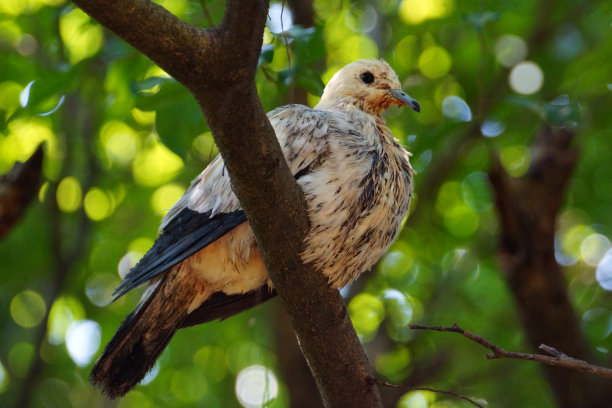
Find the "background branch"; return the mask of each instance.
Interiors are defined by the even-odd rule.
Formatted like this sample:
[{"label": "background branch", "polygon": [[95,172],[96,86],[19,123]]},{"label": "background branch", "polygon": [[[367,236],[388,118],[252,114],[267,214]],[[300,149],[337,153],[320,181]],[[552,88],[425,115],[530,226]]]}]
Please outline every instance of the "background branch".
[{"label": "background branch", "polygon": [[41,144],[26,162],[23,163],[17,162],[8,173],[0,177],[0,240],[4,237],[15,223],[22,217],[29,203],[36,195],[40,183],[42,166],[43,150]]},{"label": "background branch", "polygon": [[460,334],[478,344],[492,351],[492,353],[486,355],[486,359],[493,359],[508,358],[534,361],[551,366],[561,367],[577,371],[590,373],[608,379],[612,379],[612,369],[588,363],[586,361],[574,358],[561,352],[556,349],[543,344],[538,347],[550,355],[515,352],[507,351],[479,335],[464,329],[455,323],[451,326],[438,326],[408,325],[412,330],[430,330],[444,332],[452,332]]},{"label": "background branch", "polygon": [[[538,348],[540,344],[549,344],[579,359],[589,360],[593,359],[588,343],[580,327],[580,323],[569,297],[563,272],[556,260],[554,247],[556,218],[564,198],[564,194],[578,156],[576,148],[572,147],[573,130],[544,125],[539,131],[531,147],[531,161],[527,173],[519,178],[512,178],[505,172],[496,157],[489,175],[496,197],[495,202],[501,225],[501,234],[498,252],[498,259],[509,286],[515,297],[520,318],[526,329],[527,338],[533,348]],[[590,407],[604,407],[609,405],[604,392],[605,386],[574,372],[561,370],[554,367],[546,367],[545,372],[560,406],[569,408],[585,404]]]}]

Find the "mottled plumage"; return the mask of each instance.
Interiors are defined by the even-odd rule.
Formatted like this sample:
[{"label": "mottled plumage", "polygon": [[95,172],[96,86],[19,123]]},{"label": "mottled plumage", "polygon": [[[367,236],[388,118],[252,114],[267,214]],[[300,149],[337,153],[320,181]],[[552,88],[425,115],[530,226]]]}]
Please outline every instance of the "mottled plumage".
[{"label": "mottled plumage", "polygon": [[[418,104],[402,91],[397,76],[386,62],[379,60],[362,60],[344,67],[330,80],[318,105],[313,109],[299,105],[289,105],[276,109],[268,114],[290,169],[305,194],[311,225],[301,258],[328,277],[332,287],[340,288],[371,267],[384,253],[395,238],[409,207],[413,186],[413,171],[409,163],[409,153],[397,143],[380,115],[391,104],[408,105],[418,112]],[[153,247],[128,274],[116,292],[118,296],[148,280],[150,285],[136,309],[121,326],[92,370],[91,381],[111,397],[121,396],[139,382],[161,353],[176,330],[200,322],[226,318],[268,299],[275,294],[252,233],[237,198],[231,190],[230,180],[221,157],[217,157],[196,179],[163,220],[160,235]]]}]

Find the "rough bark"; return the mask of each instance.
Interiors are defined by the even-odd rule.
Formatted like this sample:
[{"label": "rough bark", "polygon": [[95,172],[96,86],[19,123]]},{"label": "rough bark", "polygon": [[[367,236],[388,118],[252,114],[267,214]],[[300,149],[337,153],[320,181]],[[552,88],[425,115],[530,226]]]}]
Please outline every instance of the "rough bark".
[{"label": "rough bark", "polygon": [[[497,161],[489,175],[496,194],[496,206],[501,226],[501,235],[498,253],[498,258],[508,284],[515,297],[520,318],[524,326],[530,344],[535,349],[544,344],[554,347],[575,358],[592,361],[592,356],[567,292],[567,286],[561,269],[556,261],[554,251],[555,221],[563,199],[565,190],[578,156],[575,148],[571,146],[573,131],[544,125],[536,137],[531,150],[531,163],[527,173],[521,178],[510,178]],[[560,407],[609,407],[612,395],[609,389],[604,397],[600,380],[574,371],[553,367],[544,367],[545,373]]]},{"label": "rough bark", "polygon": [[[290,407],[295,408],[307,408],[321,406],[321,399],[317,392],[317,388],[297,341],[292,327],[285,311],[281,309],[276,310],[275,324],[278,360],[279,368],[290,395]],[[314,25],[314,12],[311,0],[289,0],[288,5],[293,17],[293,24],[308,28]],[[294,103],[307,105],[307,91],[291,83],[288,94],[287,103]]]},{"label": "rough bark", "polygon": [[330,289],[324,277],[310,266],[302,263],[299,255],[309,224],[303,195],[288,169],[273,131],[257,96],[254,78],[268,6],[266,0],[227,0],[224,17],[218,27],[202,29],[181,21],[162,7],[145,0],[75,0],[78,6],[147,56],[186,87],[198,101],[224,159],[235,191],[250,222],[268,270],[291,321],[326,407],[381,406],[379,392],[374,382],[367,358],[353,328],[338,291]]}]

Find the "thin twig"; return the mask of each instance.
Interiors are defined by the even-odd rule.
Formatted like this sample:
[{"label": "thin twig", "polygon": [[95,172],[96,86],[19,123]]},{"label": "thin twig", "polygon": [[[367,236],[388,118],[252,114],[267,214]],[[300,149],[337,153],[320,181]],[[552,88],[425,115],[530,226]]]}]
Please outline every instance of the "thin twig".
[{"label": "thin twig", "polygon": [[479,335],[463,329],[455,323],[451,326],[437,326],[409,325],[409,328],[415,330],[431,330],[445,332],[452,332],[460,334],[478,344],[492,351],[493,352],[484,356],[488,359],[510,358],[535,361],[543,364],[571,369],[577,371],[585,372],[597,375],[604,378],[612,379],[612,369],[591,364],[583,360],[576,359],[561,352],[552,347],[543,344],[539,346],[540,349],[551,355],[524,353],[507,351]]},{"label": "thin twig", "polygon": [[380,380],[376,380],[376,383],[381,386],[392,388],[402,389],[410,391],[428,391],[452,396],[466,401],[475,406],[481,408],[485,407],[468,397],[458,393],[450,391],[436,389],[429,387],[420,387],[416,386],[400,385],[382,381]]},{"label": "thin twig", "polygon": [[268,68],[263,66],[263,65],[259,67],[261,71],[267,79],[277,85],[279,85],[279,81],[272,76],[270,72],[274,73]]},{"label": "thin twig", "polygon": [[200,4],[205,17],[207,21],[209,27],[213,27],[216,25],[208,9],[208,7],[206,3],[206,0],[199,0]]}]

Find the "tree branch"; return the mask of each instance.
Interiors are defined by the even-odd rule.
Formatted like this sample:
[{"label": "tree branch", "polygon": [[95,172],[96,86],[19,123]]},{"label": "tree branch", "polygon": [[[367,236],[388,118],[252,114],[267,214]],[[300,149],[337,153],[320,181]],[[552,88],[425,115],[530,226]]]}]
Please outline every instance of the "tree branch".
[{"label": "tree branch", "polygon": [[22,216],[26,209],[28,204],[36,195],[40,182],[42,166],[43,153],[42,146],[39,146],[29,159],[25,163],[17,162],[8,173],[0,177],[0,240],[4,237],[12,227]]},{"label": "tree branch", "polygon": [[372,381],[371,368],[337,290],[330,289],[325,278],[310,265],[303,265],[299,254],[310,226],[303,194],[289,171],[273,131],[257,96],[254,75],[261,47],[268,6],[267,0],[227,0],[224,17],[218,27],[203,30],[185,23],[162,8],[144,0],[75,0],[77,5],[150,58],[187,88],[199,103],[223,157],[233,186],[255,234],[261,253],[273,282],[289,315],[326,407],[381,406],[379,391]]},{"label": "tree branch", "polygon": [[404,385],[400,385],[378,380],[377,381],[378,384],[385,387],[400,389],[407,391],[428,391],[452,396],[456,398],[464,400],[475,406],[481,408],[485,407],[472,399],[461,394],[455,392],[437,389],[429,387],[410,386]]},{"label": "tree branch", "polygon": [[607,379],[612,379],[612,369],[591,364],[585,361],[568,356],[554,348],[543,344],[539,345],[540,350],[544,351],[550,355],[515,352],[507,351],[479,335],[464,329],[455,323],[451,326],[438,326],[408,325],[412,330],[430,330],[444,332],[452,332],[460,334],[474,342],[492,351],[492,353],[485,355],[486,359],[495,359],[508,358],[534,361],[551,366],[567,368],[572,370],[594,374]]}]

